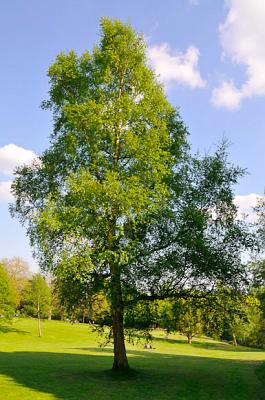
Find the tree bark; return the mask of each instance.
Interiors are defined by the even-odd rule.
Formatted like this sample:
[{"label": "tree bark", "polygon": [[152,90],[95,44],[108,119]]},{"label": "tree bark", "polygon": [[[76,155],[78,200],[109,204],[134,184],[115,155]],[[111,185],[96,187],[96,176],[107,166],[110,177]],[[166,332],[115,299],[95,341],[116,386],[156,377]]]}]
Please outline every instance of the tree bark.
[{"label": "tree bark", "polygon": [[112,370],[116,371],[126,371],[129,367],[126,352],[124,336],[123,319],[123,307],[115,307],[112,312],[113,324],[114,351],[114,358]]},{"label": "tree bark", "polygon": [[114,358],[112,370],[117,371],[127,371],[129,368],[126,352],[125,344],[123,318],[124,315],[123,310],[123,303],[121,287],[120,275],[120,271],[119,266],[115,265],[111,267],[111,291],[112,311],[113,329],[114,351]]},{"label": "tree bark", "polygon": [[39,302],[38,300],[37,309],[38,325],[38,329],[39,337],[43,336],[42,335],[41,327],[40,314],[40,307]]},{"label": "tree bark", "polygon": [[233,340],[233,344],[236,348],[237,346],[237,342],[236,337],[234,332],[232,334]]},{"label": "tree bark", "polygon": [[190,334],[187,335],[188,340],[188,344],[192,344],[192,335]]}]

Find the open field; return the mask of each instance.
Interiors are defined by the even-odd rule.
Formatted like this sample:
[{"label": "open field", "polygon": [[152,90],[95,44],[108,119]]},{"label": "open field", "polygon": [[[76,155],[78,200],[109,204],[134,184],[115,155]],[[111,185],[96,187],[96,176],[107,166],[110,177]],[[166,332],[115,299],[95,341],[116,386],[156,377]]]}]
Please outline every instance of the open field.
[{"label": "open field", "polygon": [[163,337],[163,333],[158,331],[153,345],[155,349],[145,350],[142,344],[128,346],[129,361],[133,370],[127,377],[111,373],[112,355],[112,348],[99,349],[97,338],[88,325],[51,321],[43,321],[43,338],[37,338],[37,322],[33,320],[15,320],[12,326],[0,329],[0,400],[76,399],[106,400],[111,399],[140,400],[144,399],[161,400],[246,400],[265,399],[265,352],[241,347],[236,350],[230,345],[201,338],[196,339],[193,345],[185,344],[185,337],[173,335],[167,340]]}]

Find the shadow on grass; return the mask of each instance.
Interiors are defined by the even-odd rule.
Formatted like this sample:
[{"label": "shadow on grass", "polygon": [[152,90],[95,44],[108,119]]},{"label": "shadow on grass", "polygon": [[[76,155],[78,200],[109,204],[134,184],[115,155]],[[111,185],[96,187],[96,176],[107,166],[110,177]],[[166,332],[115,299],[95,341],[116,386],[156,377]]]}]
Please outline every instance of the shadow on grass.
[{"label": "shadow on grass", "polygon": [[[18,386],[29,388],[38,392],[52,394],[56,399],[73,400],[89,399],[94,400],[122,399],[131,400],[192,400],[264,400],[265,384],[263,377],[263,372],[255,373],[256,364],[237,360],[231,360],[162,354],[156,354],[139,351],[129,351],[132,372],[125,375],[110,372],[112,361],[110,354],[111,349],[104,349],[104,353],[97,348],[86,349],[97,353],[87,355],[63,353],[33,352],[0,352],[0,373],[14,380],[16,385],[8,399],[21,399]],[[262,368],[260,363],[258,369]]]},{"label": "shadow on grass", "polygon": [[[189,346],[197,348],[201,348],[209,350],[227,351],[238,352],[262,352],[265,350],[259,349],[240,346],[235,347],[229,343],[221,342],[197,341],[195,337],[193,341],[193,343]],[[160,342],[158,341],[165,342],[171,344],[188,344],[187,339],[183,338],[184,339],[177,339],[165,338],[161,337],[163,338],[154,338],[154,342]]]},{"label": "shadow on grass", "polygon": [[30,334],[28,333],[30,332],[26,331],[19,329],[15,328],[11,325],[0,325],[0,333],[14,333],[23,334],[21,335]]}]

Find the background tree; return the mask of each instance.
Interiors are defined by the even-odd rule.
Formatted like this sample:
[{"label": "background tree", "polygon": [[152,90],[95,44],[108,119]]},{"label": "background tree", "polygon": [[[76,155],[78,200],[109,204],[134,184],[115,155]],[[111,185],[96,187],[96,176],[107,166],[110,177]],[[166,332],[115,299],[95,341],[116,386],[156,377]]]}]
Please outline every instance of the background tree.
[{"label": "background tree", "polygon": [[178,304],[177,302],[178,307],[174,307],[178,315],[178,321],[177,325],[178,331],[186,336],[189,344],[192,344],[192,340],[195,335],[200,335],[203,331],[203,321],[202,317],[203,313],[203,303],[202,305],[203,300],[190,296],[189,298],[185,299],[179,299]]},{"label": "background tree", "polygon": [[101,293],[89,295],[86,298],[78,302],[73,306],[72,303],[68,303],[66,299],[66,304],[68,304],[68,314],[71,320],[77,320],[83,323],[87,322],[93,324],[95,323],[101,326],[106,325],[110,325],[110,307],[105,295]]},{"label": "background tree", "polygon": [[249,329],[251,320],[255,313],[257,313],[259,303],[257,298],[253,294],[220,285],[219,285],[215,291],[209,296],[205,302],[203,317],[204,333],[208,335],[219,339],[221,338],[227,340],[232,341],[234,346],[237,346],[239,340],[240,344],[246,344],[245,338]]},{"label": "background tree", "polygon": [[51,289],[51,300],[52,318],[55,319],[64,320],[67,318],[68,318],[67,312],[67,308],[64,303],[61,299],[59,294],[57,288],[53,286]]},{"label": "background tree", "polygon": [[203,331],[203,322],[204,304],[205,300],[202,293],[196,293],[192,292],[185,298],[173,298],[157,301],[156,314],[155,322],[157,323],[159,327],[166,329],[167,335],[172,332],[180,332],[186,336],[190,345],[192,342],[193,336],[201,334]]},{"label": "background tree", "polygon": [[265,259],[261,259],[252,263],[251,264],[250,268],[252,275],[252,285],[257,288],[265,288]]},{"label": "background tree", "polygon": [[166,330],[166,335],[168,338],[168,334],[172,332],[177,331],[178,319],[178,315],[176,311],[176,308],[178,308],[177,302],[174,298],[170,298],[170,299],[159,300],[155,301],[156,309],[156,322],[158,326]]},{"label": "background tree", "polygon": [[27,314],[38,318],[38,328],[39,336],[42,336],[41,326],[40,322],[42,318],[48,317],[50,312],[51,294],[48,286],[45,280],[41,274],[35,274],[29,282],[24,292],[24,310]]},{"label": "background tree", "polygon": [[7,274],[3,266],[0,263],[0,322],[6,321],[10,321],[13,317],[15,312],[15,294],[14,290]]},{"label": "background tree", "polygon": [[[252,282],[251,295],[255,297],[258,303],[258,307],[252,307],[248,312],[249,320],[249,324],[246,328],[245,336],[242,338],[243,344],[250,346],[255,347],[265,348],[265,260],[262,258],[251,263],[250,269],[252,276]],[[261,219],[258,224],[258,228],[262,234],[262,243],[263,241],[263,231],[264,227],[259,223],[263,221]]]},{"label": "background tree", "polygon": [[0,262],[3,266],[7,273],[11,282],[12,286],[14,289],[16,308],[20,309],[22,305],[23,295],[23,291],[29,279],[31,278],[32,274],[30,271],[29,265],[22,259],[19,257],[14,257],[9,259],[4,257]]}]

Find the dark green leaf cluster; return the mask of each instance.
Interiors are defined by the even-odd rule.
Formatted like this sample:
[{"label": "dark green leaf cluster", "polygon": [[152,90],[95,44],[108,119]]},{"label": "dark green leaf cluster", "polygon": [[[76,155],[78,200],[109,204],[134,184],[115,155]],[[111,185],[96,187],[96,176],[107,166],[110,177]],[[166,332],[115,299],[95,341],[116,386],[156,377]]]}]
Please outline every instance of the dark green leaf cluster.
[{"label": "dark green leaf cluster", "polygon": [[0,323],[4,321],[10,321],[13,317],[15,313],[15,292],[12,287],[11,283],[7,274],[3,266],[0,263]]}]

